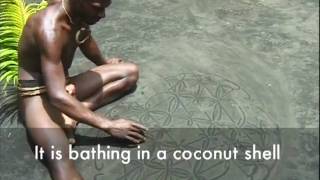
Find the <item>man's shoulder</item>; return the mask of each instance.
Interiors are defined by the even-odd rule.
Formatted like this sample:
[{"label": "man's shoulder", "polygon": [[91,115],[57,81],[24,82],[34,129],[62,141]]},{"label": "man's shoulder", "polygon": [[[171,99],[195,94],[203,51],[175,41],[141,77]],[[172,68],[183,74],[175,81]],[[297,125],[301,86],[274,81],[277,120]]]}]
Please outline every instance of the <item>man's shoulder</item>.
[{"label": "man's shoulder", "polygon": [[47,43],[51,41],[56,41],[57,39],[61,39],[61,37],[59,37],[64,35],[65,28],[63,28],[59,22],[58,16],[57,5],[52,5],[38,12],[29,18],[26,25],[28,29],[32,32],[33,36],[39,45]]},{"label": "man's shoulder", "polygon": [[45,26],[45,20],[50,20],[50,21],[54,20],[53,12],[54,8],[53,6],[49,6],[44,9],[39,11],[36,13],[32,15],[27,19],[26,26],[31,26],[36,28],[34,29],[39,29],[39,27],[44,26]]}]

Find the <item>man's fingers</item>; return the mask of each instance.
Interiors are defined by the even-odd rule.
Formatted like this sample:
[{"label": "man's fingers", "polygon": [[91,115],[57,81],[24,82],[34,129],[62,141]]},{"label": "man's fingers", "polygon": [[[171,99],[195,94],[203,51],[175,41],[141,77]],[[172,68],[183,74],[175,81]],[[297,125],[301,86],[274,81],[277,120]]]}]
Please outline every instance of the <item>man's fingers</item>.
[{"label": "man's fingers", "polygon": [[141,142],[139,140],[134,138],[130,136],[126,136],[125,138],[132,142],[137,144]]},{"label": "man's fingers", "polygon": [[133,126],[142,130],[147,131],[148,129],[144,126],[140,124],[133,122],[132,123]]},{"label": "man's fingers", "polygon": [[119,58],[112,58],[108,60],[108,63],[113,64],[123,63],[123,60]]},{"label": "man's fingers", "polygon": [[143,141],[145,141],[145,136],[144,136],[139,133],[131,131],[130,133],[129,131],[129,135],[132,137],[137,138]]},{"label": "man's fingers", "polygon": [[123,62],[123,60],[121,59],[115,59],[114,62],[115,64],[119,64]]},{"label": "man's fingers", "polygon": [[136,127],[133,126],[129,129],[132,131],[140,134],[144,136],[145,136],[145,131]]}]

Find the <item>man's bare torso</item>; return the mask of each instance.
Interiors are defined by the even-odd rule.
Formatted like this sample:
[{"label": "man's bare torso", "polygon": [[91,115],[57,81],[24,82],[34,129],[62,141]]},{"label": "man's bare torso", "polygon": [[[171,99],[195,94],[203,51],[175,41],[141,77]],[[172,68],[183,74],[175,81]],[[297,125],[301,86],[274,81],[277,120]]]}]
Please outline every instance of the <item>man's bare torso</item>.
[{"label": "man's bare torso", "polygon": [[[19,79],[32,81],[19,81],[19,110],[28,129],[28,134],[34,144],[44,147],[47,155],[52,146],[60,147],[67,153],[69,133],[75,128],[73,123],[69,124],[66,122],[81,122],[102,130],[114,137],[128,140],[137,143],[145,142],[145,127],[130,120],[120,119],[113,120],[97,115],[93,111],[131,92],[136,86],[139,76],[138,67],[132,63],[125,63],[119,58],[106,59],[100,51],[96,42],[90,33],[89,27],[105,17],[105,10],[111,4],[111,0],[90,0],[86,1],[70,0],[54,0],[47,8],[30,17],[22,33],[19,48]],[[68,157],[61,160],[52,160],[47,162],[52,179],[72,179],[83,180],[80,174],[76,169],[74,164]],[[92,62],[98,66],[70,78],[67,72],[71,65],[74,54],[77,47]],[[71,91],[69,87],[73,87]]]},{"label": "man's bare torso", "polygon": [[[22,34],[19,46],[19,61],[20,65],[19,74],[19,78],[25,80],[37,79],[41,79],[42,74],[41,71],[41,52],[43,47],[42,40],[43,36],[47,36],[51,34],[47,32],[52,32],[52,34],[57,34],[61,37],[60,41],[56,42],[62,44],[61,57],[61,62],[63,65],[66,77],[68,74],[68,70],[71,66],[75,51],[78,46],[74,39],[77,28],[70,28],[70,26],[63,21],[62,21],[60,16],[61,12],[61,3],[56,3],[41,11],[28,19],[28,20]],[[45,31],[47,33],[44,35]]]}]

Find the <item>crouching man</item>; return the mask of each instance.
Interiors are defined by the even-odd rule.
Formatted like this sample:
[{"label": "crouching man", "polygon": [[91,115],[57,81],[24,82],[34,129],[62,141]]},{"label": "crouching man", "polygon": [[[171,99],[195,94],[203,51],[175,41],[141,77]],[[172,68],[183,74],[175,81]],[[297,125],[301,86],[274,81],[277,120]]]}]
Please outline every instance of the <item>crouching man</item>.
[{"label": "crouching man", "polygon": [[[105,9],[110,6],[112,0],[65,0],[59,1],[55,0],[55,3],[51,3],[47,8],[30,17],[23,31],[19,46],[19,76],[20,112],[23,116],[28,133],[34,143],[42,147],[48,155],[52,145],[63,149],[63,160],[48,159],[48,166],[52,179],[63,180],[83,179],[75,167],[74,162],[68,159],[68,143],[74,143],[72,132],[78,122],[87,124],[104,131],[114,137],[129,140],[135,143],[142,143],[145,139],[145,127],[132,121],[124,119],[111,120],[97,115],[92,111],[127,94],[133,90],[139,77],[138,67],[134,64],[124,62],[120,59],[105,59],[98,48],[96,42],[90,33],[90,25],[97,23],[100,19],[105,17]],[[86,72],[70,77],[67,71],[72,63],[75,51],[78,47],[88,59],[97,65]]]}]

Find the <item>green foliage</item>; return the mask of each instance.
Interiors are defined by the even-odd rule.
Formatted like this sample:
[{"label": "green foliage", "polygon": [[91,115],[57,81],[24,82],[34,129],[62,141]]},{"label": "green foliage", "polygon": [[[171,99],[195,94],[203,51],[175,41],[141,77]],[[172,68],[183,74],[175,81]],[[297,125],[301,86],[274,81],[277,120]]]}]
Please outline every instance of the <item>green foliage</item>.
[{"label": "green foliage", "polygon": [[20,37],[22,33],[23,28],[29,16],[46,7],[47,5],[47,1],[43,1],[40,3],[32,3],[27,5],[24,0],[0,0],[0,81],[4,84],[4,88],[9,84],[13,83],[15,85],[18,79],[18,45]]}]

